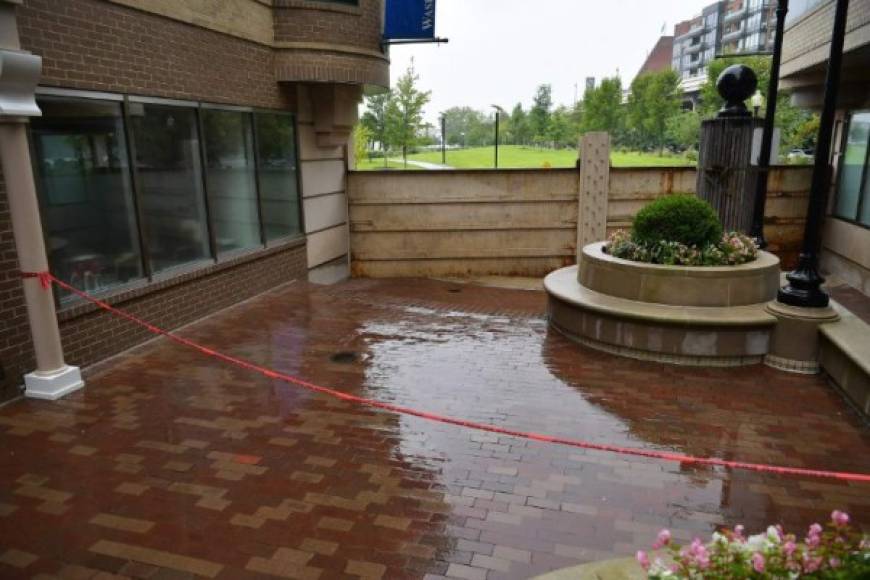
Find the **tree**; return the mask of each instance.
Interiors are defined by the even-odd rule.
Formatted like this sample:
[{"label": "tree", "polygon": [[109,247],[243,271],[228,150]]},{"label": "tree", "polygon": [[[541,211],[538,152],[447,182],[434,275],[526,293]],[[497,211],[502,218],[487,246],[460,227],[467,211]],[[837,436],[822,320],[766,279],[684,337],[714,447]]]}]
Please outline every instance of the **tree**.
[{"label": "tree", "polygon": [[666,140],[666,130],[668,119],[680,113],[679,91],[679,76],[673,69],[659,72],[643,74],[636,77],[632,83],[627,106],[626,121],[630,139],[640,148],[658,148],[662,154]]},{"label": "tree", "polygon": [[471,147],[487,146],[493,144],[494,130],[493,120],[484,113],[469,107],[452,107],[444,112],[446,128],[447,143],[454,146]]},{"label": "tree", "polygon": [[542,143],[547,141],[547,132],[550,125],[550,119],[552,104],[552,92],[551,85],[547,84],[543,84],[538,87],[533,100],[533,105],[528,116],[529,127],[532,139],[537,143]]},{"label": "tree", "polygon": [[510,116],[510,120],[508,124],[507,142],[512,144],[525,145],[529,144],[531,140],[531,131],[529,125],[528,116],[522,107],[521,103],[517,103],[513,109]]},{"label": "tree", "polygon": [[669,118],[666,122],[666,136],[668,141],[682,150],[693,149],[698,149],[700,133],[701,119],[700,115],[695,111],[683,111]]},{"label": "tree", "polygon": [[385,168],[387,165],[388,133],[387,120],[387,109],[392,97],[390,90],[382,93],[366,97],[365,101],[367,110],[363,115],[361,119],[361,125],[369,131],[372,141],[379,144],[383,153]]},{"label": "tree", "polygon": [[585,92],[581,106],[580,131],[584,133],[592,131],[607,131],[614,140],[621,139],[624,123],[624,109],[622,105],[622,86],[620,77],[616,76],[611,78],[603,78],[599,87],[588,87]]},{"label": "tree", "polygon": [[407,168],[407,157],[408,149],[417,143],[419,133],[423,124],[423,107],[430,101],[431,92],[418,90],[416,84],[419,78],[414,69],[413,60],[408,69],[398,80],[391,99],[389,99],[386,110],[387,141],[401,148],[404,164]]},{"label": "tree", "polygon": [[[780,129],[782,150],[786,151],[791,148],[814,148],[816,136],[812,131],[812,127],[818,127],[818,114],[791,105],[791,97],[789,91],[781,90],[778,93],[775,126]],[[752,56],[750,57],[731,57],[713,60],[709,65],[707,82],[702,86],[700,95],[701,99],[700,108],[703,114],[708,117],[713,116],[725,103],[716,89],[716,82],[723,69],[733,64],[743,64],[752,68],[758,78],[758,90],[766,97],[770,80],[770,70],[771,58],[766,56]]]},{"label": "tree", "polygon": [[355,168],[358,168],[361,161],[367,157],[370,142],[372,139],[372,135],[368,127],[361,123],[359,123],[354,127],[353,134],[353,140]]},{"label": "tree", "polygon": [[572,147],[577,143],[579,132],[579,128],[574,122],[571,110],[564,106],[559,106],[553,112],[551,116],[548,131],[548,137],[554,146],[558,148],[567,146]]}]

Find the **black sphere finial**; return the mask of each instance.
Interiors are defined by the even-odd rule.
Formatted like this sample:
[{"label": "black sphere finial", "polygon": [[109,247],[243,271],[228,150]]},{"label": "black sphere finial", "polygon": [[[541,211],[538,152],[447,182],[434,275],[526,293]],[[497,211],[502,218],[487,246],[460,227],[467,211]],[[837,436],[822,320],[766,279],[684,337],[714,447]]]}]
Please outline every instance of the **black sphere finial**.
[{"label": "black sphere finial", "polygon": [[718,113],[718,117],[750,117],[751,114],[743,102],[755,93],[758,83],[757,77],[754,71],[746,65],[736,64],[728,67],[722,71],[717,80],[716,86],[719,93],[726,102],[722,109]]}]

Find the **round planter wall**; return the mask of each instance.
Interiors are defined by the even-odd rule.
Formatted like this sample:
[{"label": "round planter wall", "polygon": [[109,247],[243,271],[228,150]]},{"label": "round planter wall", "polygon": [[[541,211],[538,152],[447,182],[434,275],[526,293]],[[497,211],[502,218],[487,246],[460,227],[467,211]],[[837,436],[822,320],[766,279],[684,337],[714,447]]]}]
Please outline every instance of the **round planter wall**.
[{"label": "round planter wall", "polygon": [[737,266],[705,267],[672,266],[635,262],[614,257],[604,252],[605,241],[588,245],[583,248],[578,278],[581,285],[591,290],[611,296],[642,302],[684,306],[705,306],[718,307],[756,304],[773,300],[779,287],[779,259],[772,254],[761,251],[755,261]]},{"label": "round planter wall", "polygon": [[771,331],[777,320],[764,307],[775,298],[779,283],[779,259],[771,254],[760,251],[758,259],[748,264],[720,267],[689,267],[646,264],[615,258],[603,252],[604,243],[598,242],[583,247],[580,265],[556,270],[546,277],[544,283],[548,296],[548,314],[550,325],[564,335],[587,346],[626,357],[697,366],[735,366],[759,363],[769,349]]}]

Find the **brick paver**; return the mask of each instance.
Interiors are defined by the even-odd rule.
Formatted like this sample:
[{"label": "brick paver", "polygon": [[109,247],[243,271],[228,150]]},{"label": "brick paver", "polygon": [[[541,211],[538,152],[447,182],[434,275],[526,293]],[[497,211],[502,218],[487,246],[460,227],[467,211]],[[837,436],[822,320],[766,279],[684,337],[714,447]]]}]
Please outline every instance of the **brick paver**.
[{"label": "brick paver", "polygon": [[[157,578],[195,575],[220,578],[520,578],[580,562],[633,553],[666,525],[683,539],[741,522],[753,530],[775,520],[795,528],[825,517],[833,508],[848,509],[858,521],[870,522],[869,487],[837,482],[688,466],[542,444],[356,407],[231,367],[162,339],[118,357],[91,374],[86,389],[57,402],[22,400],[0,408],[0,577],[89,577],[101,573]],[[329,287],[291,284],[184,329],[181,334],[215,348],[343,391],[469,419],[607,443],[796,466],[870,472],[870,434],[822,378],[787,375],[768,368],[692,369],[621,359],[578,346],[549,330],[543,317],[545,299],[541,292],[493,289],[422,280],[356,280]]]}]

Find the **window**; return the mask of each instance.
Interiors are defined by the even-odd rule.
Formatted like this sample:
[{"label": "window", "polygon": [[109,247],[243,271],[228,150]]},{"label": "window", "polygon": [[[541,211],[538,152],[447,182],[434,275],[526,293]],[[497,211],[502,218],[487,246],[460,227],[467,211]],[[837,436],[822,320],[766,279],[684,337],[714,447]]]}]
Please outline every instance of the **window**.
[{"label": "window", "polygon": [[204,109],[202,113],[205,150],[207,185],[218,253],[254,248],[261,244],[260,224],[256,184],[256,170],[254,156],[253,133],[250,113],[222,110]]},{"label": "window", "polygon": [[[239,251],[261,248],[268,242],[302,234],[294,116],[286,113],[246,111],[240,108],[174,103],[156,99],[124,99],[120,97],[64,90],[62,97],[53,93],[37,97],[44,115],[31,120],[33,159],[51,268],[58,277],[89,292],[102,292],[136,280],[152,280],[154,274],[167,273],[180,266],[220,260]],[[61,292],[61,304],[74,298]]]},{"label": "window", "polygon": [[[95,100],[75,100],[53,97],[39,97],[38,102],[44,115],[31,119],[31,130],[36,178],[39,186],[47,250],[53,271],[61,278],[73,285],[90,292],[99,292],[142,277],[143,271],[129,169],[129,161],[124,134],[121,102]],[[70,297],[61,290],[62,301]]]},{"label": "window", "polygon": [[852,114],[846,136],[846,142],[843,156],[840,163],[836,203],[834,209],[834,215],[870,227],[870,170],[868,170],[868,142],[870,142],[870,111],[858,111]]},{"label": "window", "polygon": [[196,117],[196,111],[192,108],[138,103],[130,103],[130,113],[135,149],[135,161],[143,219],[143,228],[152,271],[159,272],[173,267],[208,258],[210,253]]},{"label": "window", "polygon": [[257,113],[255,117],[257,135],[258,167],[259,182],[264,229],[266,240],[270,241],[300,233],[301,229],[296,162],[295,130],[292,116],[283,114]]}]

